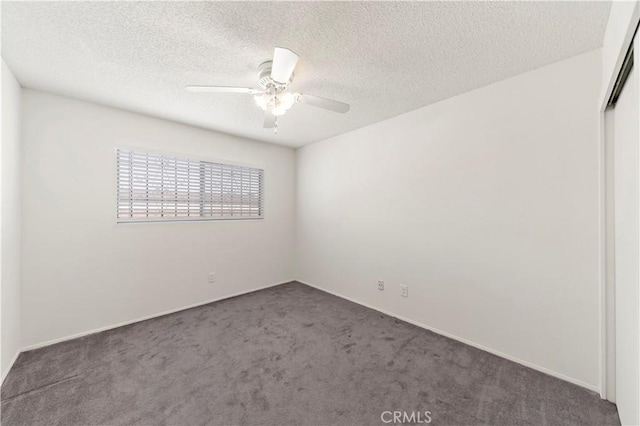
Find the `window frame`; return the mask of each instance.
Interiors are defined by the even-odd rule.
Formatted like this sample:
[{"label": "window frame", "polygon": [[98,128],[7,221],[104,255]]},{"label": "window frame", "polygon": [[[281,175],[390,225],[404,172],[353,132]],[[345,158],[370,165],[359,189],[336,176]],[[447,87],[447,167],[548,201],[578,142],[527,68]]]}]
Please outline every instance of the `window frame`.
[{"label": "window frame", "polygon": [[[215,159],[178,152],[161,151],[155,149],[137,146],[120,145],[115,147],[113,152],[114,158],[114,163],[115,189],[114,193],[115,207],[115,220],[116,224],[155,223],[201,222],[251,221],[262,221],[265,217],[265,168],[259,165],[243,163],[221,159]],[[228,166],[245,167],[256,169],[261,172],[261,188],[260,215],[248,217],[236,216],[206,217],[179,217],[157,218],[126,218],[118,217],[119,206],[118,201],[118,151],[128,151],[140,154],[146,154],[160,156],[174,157],[184,160],[220,164]]]}]

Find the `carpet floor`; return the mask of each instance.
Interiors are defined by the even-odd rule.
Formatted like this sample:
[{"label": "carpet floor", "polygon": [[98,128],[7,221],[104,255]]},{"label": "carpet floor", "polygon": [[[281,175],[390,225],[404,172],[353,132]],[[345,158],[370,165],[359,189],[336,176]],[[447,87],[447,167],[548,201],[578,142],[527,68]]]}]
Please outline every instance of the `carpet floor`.
[{"label": "carpet floor", "polygon": [[1,425],[360,425],[393,424],[393,411],[404,411],[408,417],[395,418],[407,424],[460,425],[619,425],[616,407],[590,391],[307,286],[294,282],[20,354],[1,390]]}]

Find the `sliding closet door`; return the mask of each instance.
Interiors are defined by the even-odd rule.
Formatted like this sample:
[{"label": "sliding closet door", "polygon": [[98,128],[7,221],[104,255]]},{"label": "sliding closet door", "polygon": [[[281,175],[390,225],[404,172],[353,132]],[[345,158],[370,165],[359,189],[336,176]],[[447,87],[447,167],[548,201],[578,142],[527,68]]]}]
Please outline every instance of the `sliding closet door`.
[{"label": "sliding closet door", "polygon": [[640,250],[639,245],[640,185],[639,162],[640,121],[638,68],[640,68],[638,43],[636,39],[635,63],[614,108],[614,172],[615,248],[616,366],[616,401],[620,417],[623,425],[640,425],[640,316],[639,312],[640,302]]}]

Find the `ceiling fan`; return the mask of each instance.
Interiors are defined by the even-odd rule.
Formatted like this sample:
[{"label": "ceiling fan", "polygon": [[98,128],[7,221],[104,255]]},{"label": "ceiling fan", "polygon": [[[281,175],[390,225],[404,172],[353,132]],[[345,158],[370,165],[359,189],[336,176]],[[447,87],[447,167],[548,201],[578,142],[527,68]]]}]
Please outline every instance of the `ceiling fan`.
[{"label": "ceiling fan", "polygon": [[263,128],[272,128],[277,135],[277,117],[283,115],[296,103],[302,103],[340,113],[345,113],[349,111],[350,105],[345,103],[316,96],[288,91],[293,80],[294,72],[299,56],[287,48],[275,47],[273,60],[265,62],[258,66],[260,88],[216,86],[186,86],[186,90],[191,92],[212,93],[232,93],[253,95],[256,103],[265,113]]}]

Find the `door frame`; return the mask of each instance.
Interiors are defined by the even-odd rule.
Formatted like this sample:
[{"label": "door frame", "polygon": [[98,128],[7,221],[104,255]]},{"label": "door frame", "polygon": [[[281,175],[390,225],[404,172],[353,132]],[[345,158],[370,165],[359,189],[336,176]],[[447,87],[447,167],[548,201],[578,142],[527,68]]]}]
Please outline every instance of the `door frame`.
[{"label": "door frame", "polygon": [[[613,189],[611,186],[609,156],[607,153],[613,145],[613,133],[608,124],[611,118],[609,103],[624,62],[640,23],[640,1],[637,0],[628,26],[624,31],[623,41],[617,54],[615,66],[610,75],[603,75],[601,93],[599,103],[599,247],[599,320],[600,327],[599,340],[600,344],[599,363],[600,370],[599,381],[600,395],[602,399],[614,400],[615,396],[611,390],[615,388],[615,370],[610,374],[611,369],[615,362],[615,340],[611,337],[615,335],[615,328],[610,318],[615,318],[615,304],[610,295],[614,294],[615,283],[609,274],[614,266],[610,243],[612,227],[610,214],[612,198],[610,193]],[[635,42],[634,57],[635,67],[640,67],[640,41],[637,36]]]}]

